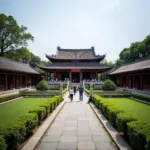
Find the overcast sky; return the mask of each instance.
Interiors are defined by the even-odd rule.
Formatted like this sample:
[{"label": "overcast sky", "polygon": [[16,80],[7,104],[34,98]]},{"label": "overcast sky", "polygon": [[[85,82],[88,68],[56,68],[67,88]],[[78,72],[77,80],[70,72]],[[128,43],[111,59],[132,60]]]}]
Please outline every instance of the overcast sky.
[{"label": "overcast sky", "polygon": [[117,59],[119,54],[122,49],[129,46],[131,42],[139,41],[144,39],[150,32],[150,0],[0,0],[0,13],[4,13],[7,15],[13,15],[16,20],[17,20],[18,24],[23,25],[28,27],[28,31],[31,32],[35,39],[33,43],[29,43],[28,47],[32,53],[41,57],[42,59],[47,60],[44,54],[55,54],[57,46],[59,46],[62,48],[89,48],[94,45],[96,53],[101,55],[106,54],[106,59],[110,61],[111,60],[113,61]]}]

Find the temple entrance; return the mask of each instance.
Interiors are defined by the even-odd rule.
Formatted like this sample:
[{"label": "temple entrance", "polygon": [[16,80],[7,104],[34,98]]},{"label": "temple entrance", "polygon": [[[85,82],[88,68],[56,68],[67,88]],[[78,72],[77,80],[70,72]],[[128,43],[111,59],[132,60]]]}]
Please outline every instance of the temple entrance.
[{"label": "temple entrance", "polygon": [[82,75],[82,79],[85,80],[91,80],[90,73],[91,72],[83,72]]},{"label": "temple entrance", "polygon": [[75,83],[79,83],[80,81],[80,73],[78,72],[72,72],[72,82]]},{"label": "temple entrance", "polygon": [[67,81],[65,80],[69,79],[69,72],[62,72],[61,75],[61,80],[63,81]]}]

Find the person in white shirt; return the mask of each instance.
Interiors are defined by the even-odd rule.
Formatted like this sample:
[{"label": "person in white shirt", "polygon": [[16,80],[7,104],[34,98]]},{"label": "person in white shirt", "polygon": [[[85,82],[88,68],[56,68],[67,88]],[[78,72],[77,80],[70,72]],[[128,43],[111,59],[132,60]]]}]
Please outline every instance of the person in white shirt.
[{"label": "person in white shirt", "polygon": [[70,88],[69,93],[70,99],[72,103],[73,100],[73,94],[74,92],[72,88]]}]

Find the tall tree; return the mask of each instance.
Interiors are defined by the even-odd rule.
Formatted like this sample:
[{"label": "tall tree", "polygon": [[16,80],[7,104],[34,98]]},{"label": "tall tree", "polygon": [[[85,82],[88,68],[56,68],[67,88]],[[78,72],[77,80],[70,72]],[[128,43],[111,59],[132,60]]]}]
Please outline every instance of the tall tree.
[{"label": "tall tree", "polygon": [[0,14],[0,56],[1,56],[5,55],[3,54],[11,50],[15,50],[16,49],[20,46],[27,46],[27,42],[28,40],[32,40],[32,42],[34,38],[33,37],[31,34],[26,32],[27,31],[27,27],[23,26],[19,26],[13,16],[7,16],[4,14]]},{"label": "tall tree", "polygon": [[144,40],[140,42],[136,42],[132,43],[131,44],[129,48],[124,48],[120,53],[119,58],[116,62],[116,65],[120,64],[121,62],[121,64],[124,63],[122,64],[126,63],[130,63],[139,59],[144,58],[150,56],[150,35],[148,35]]}]

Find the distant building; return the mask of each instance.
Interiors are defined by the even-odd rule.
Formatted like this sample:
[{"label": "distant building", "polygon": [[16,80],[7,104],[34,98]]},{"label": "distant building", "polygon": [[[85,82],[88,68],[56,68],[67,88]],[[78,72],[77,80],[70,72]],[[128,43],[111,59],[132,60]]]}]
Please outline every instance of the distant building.
[{"label": "distant building", "polygon": [[7,90],[23,88],[27,87],[34,86],[38,83],[40,79],[40,75],[39,72],[38,72],[32,68],[31,68],[29,64],[22,63],[12,60],[2,57],[0,57],[0,91]]},{"label": "distant building", "polygon": [[46,56],[49,60],[52,63],[48,66],[43,67],[41,66],[38,67],[45,71],[45,78],[46,80],[50,80],[52,76],[51,74],[53,74],[53,79],[56,80],[62,81],[66,79],[68,79],[73,82],[80,82],[84,79],[88,80],[97,79],[98,79],[98,73],[103,73],[111,68],[113,67],[111,67],[100,63],[105,57],[105,55],[96,55],[95,52],[94,47],[92,47],[89,49],[63,49],[59,47],[57,47],[57,50],[56,55],[46,55]]},{"label": "distant building", "polygon": [[132,63],[128,64],[126,64],[120,67],[114,71],[110,73],[111,79],[116,83],[118,87],[127,87],[131,89],[135,89],[139,90],[150,91],[150,58],[145,58],[147,59],[142,59]]}]

